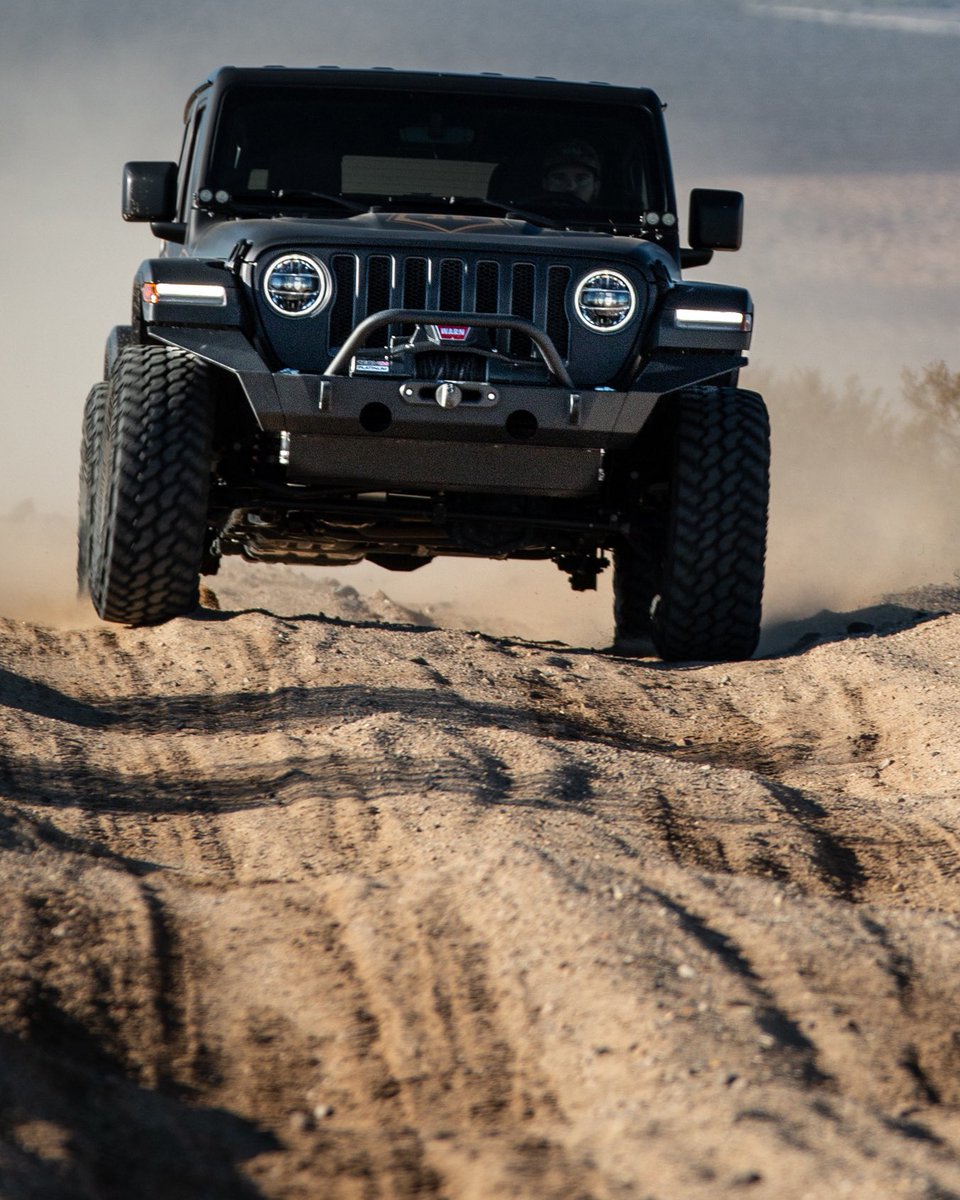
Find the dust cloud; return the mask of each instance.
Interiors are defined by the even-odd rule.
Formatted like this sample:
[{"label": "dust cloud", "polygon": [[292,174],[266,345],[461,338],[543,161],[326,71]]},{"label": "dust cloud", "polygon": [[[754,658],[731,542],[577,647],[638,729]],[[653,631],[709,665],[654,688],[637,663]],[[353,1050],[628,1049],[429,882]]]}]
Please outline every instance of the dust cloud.
[{"label": "dust cloud", "polygon": [[[758,18],[754,6],[734,0],[680,0],[672,6],[614,0],[585,17],[582,2],[538,0],[497,0],[463,14],[436,0],[357,4],[347,26],[339,7],[293,0],[281,10],[250,0],[232,6],[171,0],[160,15],[144,4],[39,1],[28,8],[4,5],[0,97],[7,115],[0,137],[0,202],[8,235],[0,291],[0,348],[5,394],[0,513],[20,512],[2,528],[0,614],[80,621],[73,597],[73,527],[80,423],[84,394],[100,374],[103,341],[111,325],[125,321],[131,274],[158,246],[142,227],[123,226],[118,211],[120,166],[128,158],[176,158],[183,100],[199,80],[222,62],[340,63],[584,78],[652,85],[668,101],[681,215],[691,186],[736,186],[747,192],[746,243],[741,254],[722,256],[695,277],[746,285],[757,303],[754,363],[742,379],[749,388],[811,368],[838,386],[851,375],[883,405],[897,405],[899,370],[955,356],[960,267],[941,247],[956,245],[960,87],[953,59],[954,39]],[[780,405],[776,383],[770,393],[775,442],[774,493],[767,608],[771,619],[827,605],[856,606],[902,584],[952,576],[955,566],[951,496],[932,494],[921,461],[908,471],[894,453],[868,462],[856,427],[824,437],[798,410]],[[574,595],[552,566],[451,562],[402,578],[368,566],[341,572],[346,584],[385,591],[404,604],[432,605],[448,621],[592,645],[608,644],[610,625],[609,575],[597,595]]]},{"label": "dust cloud", "polygon": [[824,608],[847,613],[931,584],[956,586],[960,561],[960,507],[956,500],[956,463],[929,437],[912,433],[907,416],[884,405],[877,394],[866,392],[853,381],[835,390],[813,371],[756,379],[770,404],[773,444],[771,511],[764,610],[765,626],[814,614]]},{"label": "dust cloud", "polygon": [[74,567],[76,556],[76,531],[73,523],[63,516],[38,512],[30,502],[26,502],[6,515],[0,522],[0,562],[2,569],[0,580],[0,616],[58,627],[83,627],[96,623],[96,616],[90,604],[77,596],[74,580]]}]

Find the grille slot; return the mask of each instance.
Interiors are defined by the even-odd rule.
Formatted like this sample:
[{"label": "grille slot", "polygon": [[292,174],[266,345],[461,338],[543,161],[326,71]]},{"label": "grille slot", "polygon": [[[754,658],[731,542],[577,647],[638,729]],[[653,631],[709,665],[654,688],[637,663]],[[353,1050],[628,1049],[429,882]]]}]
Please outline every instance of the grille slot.
[{"label": "grille slot", "polygon": [[480,313],[495,314],[498,310],[500,268],[498,263],[489,261],[482,261],[477,264],[475,310]]},{"label": "grille slot", "polygon": [[[329,347],[332,354],[343,344],[355,324],[371,314],[389,308],[431,309],[448,312],[504,313],[534,322],[548,333],[563,358],[569,354],[570,334],[566,297],[572,275],[571,267],[556,263],[511,260],[508,256],[498,261],[460,257],[429,258],[423,255],[392,255],[381,252],[366,255],[334,254],[329,261],[337,292],[330,312]],[[519,358],[540,358],[530,337],[507,330],[491,331],[491,342],[500,352]],[[370,339],[373,344],[386,344],[389,336],[401,331],[395,326],[375,332]],[[410,334],[413,328],[405,326],[402,333]]]},{"label": "grille slot", "polygon": [[367,309],[365,315],[385,309],[390,307],[391,293],[391,268],[392,264],[390,258],[385,256],[373,256],[368,261],[367,296]]},{"label": "grille slot", "polygon": [[353,255],[335,255],[330,263],[335,286],[335,297],[330,317],[329,334],[329,341],[332,346],[340,346],[344,342],[354,326],[354,290],[357,272],[357,261]]},{"label": "grille slot", "polygon": [[[512,290],[510,310],[514,316],[534,320],[535,274],[533,265],[528,263],[514,264],[512,275]],[[531,357],[532,344],[529,338],[512,330],[509,335],[509,350],[512,355],[519,358]]]},{"label": "grille slot", "polygon": [[[365,316],[390,307],[392,271],[392,260],[387,256],[376,255],[371,257],[368,261],[367,286],[367,303]],[[367,340],[376,344],[383,336],[376,330]]]},{"label": "grille slot", "polygon": [[547,275],[546,331],[554,342],[561,357],[566,358],[569,348],[569,326],[566,313],[566,297],[571,275],[570,268],[563,266],[550,266]]},{"label": "grille slot", "polygon": [[404,264],[403,307],[418,309],[425,307],[428,275],[427,260],[422,258],[408,258]]},{"label": "grille slot", "polygon": [[463,261],[458,259],[444,259],[441,264],[440,279],[439,308],[444,311],[457,312],[463,307],[463,287],[464,265]]}]

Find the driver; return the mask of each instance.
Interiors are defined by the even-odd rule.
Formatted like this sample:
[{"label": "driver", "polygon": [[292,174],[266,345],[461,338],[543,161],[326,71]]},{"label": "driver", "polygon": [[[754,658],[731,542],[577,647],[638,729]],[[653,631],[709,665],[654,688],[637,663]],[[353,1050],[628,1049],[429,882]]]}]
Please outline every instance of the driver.
[{"label": "driver", "polygon": [[594,148],[584,141],[574,140],[553,146],[544,157],[544,172],[541,183],[544,192],[559,196],[574,197],[587,205],[596,199],[600,189],[600,159]]}]

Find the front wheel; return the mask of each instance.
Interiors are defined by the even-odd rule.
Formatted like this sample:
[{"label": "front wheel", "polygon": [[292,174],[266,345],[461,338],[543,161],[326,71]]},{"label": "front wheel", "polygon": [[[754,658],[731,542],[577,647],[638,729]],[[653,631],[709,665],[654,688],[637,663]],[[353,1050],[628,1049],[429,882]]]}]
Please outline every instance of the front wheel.
[{"label": "front wheel", "polygon": [[161,623],[194,610],[198,603],[200,570],[204,552],[211,464],[213,402],[209,368],[188,353],[163,347],[135,345],[122,350],[110,380],[102,436],[102,454],[97,481],[90,554],[90,591],[96,611],[103,619],[136,626]]},{"label": "front wheel", "polygon": [[648,638],[661,658],[670,661],[720,661],[750,658],[759,640],[769,493],[769,419],[761,396],[735,388],[704,386],[685,390],[670,399],[670,475],[661,490],[665,508],[649,513],[648,534],[615,550],[615,608],[617,645],[628,651]]}]

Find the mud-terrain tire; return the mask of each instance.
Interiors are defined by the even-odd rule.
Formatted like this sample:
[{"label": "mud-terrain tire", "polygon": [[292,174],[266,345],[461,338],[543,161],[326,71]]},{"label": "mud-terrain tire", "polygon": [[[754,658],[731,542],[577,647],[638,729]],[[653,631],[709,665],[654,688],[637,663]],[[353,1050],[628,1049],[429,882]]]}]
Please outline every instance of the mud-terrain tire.
[{"label": "mud-terrain tire", "polygon": [[615,611],[617,648],[633,653],[648,638],[661,658],[668,661],[723,661],[749,658],[755,650],[760,630],[769,491],[769,422],[764,402],[758,394],[734,388],[705,386],[686,390],[672,398],[672,453],[667,505],[659,530],[648,544],[625,545],[615,550]]},{"label": "mud-terrain tire", "polygon": [[81,456],[79,479],[78,514],[77,578],[79,596],[86,597],[90,592],[90,574],[95,506],[99,465],[102,452],[103,431],[108,391],[107,384],[98,383],[90,391],[85,402],[82,425]]},{"label": "mud-terrain tire", "polygon": [[198,605],[200,569],[204,553],[211,458],[213,404],[209,368],[186,352],[162,347],[135,345],[122,350],[110,380],[103,434],[103,451],[96,493],[89,585],[95,609],[102,619],[136,626],[158,624],[192,611]]}]

